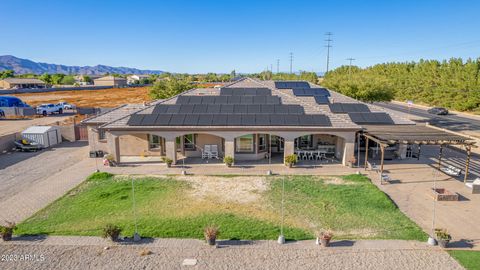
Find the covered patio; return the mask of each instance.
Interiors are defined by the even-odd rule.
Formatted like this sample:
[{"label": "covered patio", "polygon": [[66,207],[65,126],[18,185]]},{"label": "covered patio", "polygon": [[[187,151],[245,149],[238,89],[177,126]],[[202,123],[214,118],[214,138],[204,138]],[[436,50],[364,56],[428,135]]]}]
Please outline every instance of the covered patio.
[{"label": "covered patio", "polygon": [[[450,146],[464,148],[466,153],[466,160],[464,170],[464,183],[466,183],[469,176],[469,172],[471,155],[471,151],[473,147],[477,147],[473,139],[448,131],[423,125],[412,125],[410,126],[405,126],[401,128],[393,126],[366,126],[362,135],[365,139],[365,151],[364,168],[366,169],[373,166],[369,163],[369,143],[374,141],[380,150],[380,166],[378,170],[380,174],[382,183],[389,177],[384,175],[384,163],[386,150],[394,146],[398,147],[396,154],[400,158],[406,156],[408,151],[413,151],[408,147],[416,144],[417,150],[414,156],[419,160],[422,153],[422,145],[439,145],[437,170],[442,170],[442,161],[444,148]],[[456,168],[459,173],[461,173],[461,169]]]}]

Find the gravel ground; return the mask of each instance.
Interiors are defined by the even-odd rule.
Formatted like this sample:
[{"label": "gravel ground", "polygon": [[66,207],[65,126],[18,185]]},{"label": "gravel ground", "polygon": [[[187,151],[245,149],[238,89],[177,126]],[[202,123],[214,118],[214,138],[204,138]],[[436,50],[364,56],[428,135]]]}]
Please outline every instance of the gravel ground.
[{"label": "gravel ground", "polygon": [[[279,246],[275,241],[260,241],[250,242],[230,241],[222,242],[218,248],[208,246],[199,240],[161,239],[152,239],[139,244],[112,244],[102,239],[94,237],[50,237],[46,239],[26,240],[19,240],[0,244],[0,253],[2,257],[0,264],[0,269],[322,269],[464,269],[444,251],[437,248],[426,247],[423,243],[408,241],[379,241],[336,242],[333,248],[324,248],[314,245],[314,241],[302,241]],[[28,256],[26,260],[3,261],[13,257],[8,255],[21,255]],[[182,265],[185,259],[197,260],[195,265]],[[141,255],[147,251],[151,251],[150,255]]]},{"label": "gravel ground", "polygon": [[57,146],[34,153],[26,152],[17,152],[0,155],[0,210],[0,225],[5,220],[13,221],[18,223],[23,220],[29,217],[55,200],[62,196],[69,190],[85,180],[87,176],[95,171],[95,161],[88,158],[88,146],[83,142],[76,142],[74,143],[64,142]]}]

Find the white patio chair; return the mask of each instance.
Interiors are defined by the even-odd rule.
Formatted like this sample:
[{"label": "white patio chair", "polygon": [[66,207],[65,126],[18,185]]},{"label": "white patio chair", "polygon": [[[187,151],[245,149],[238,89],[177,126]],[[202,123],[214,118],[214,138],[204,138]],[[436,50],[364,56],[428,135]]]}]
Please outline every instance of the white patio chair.
[{"label": "white patio chair", "polygon": [[204,149],[202,149],[202,159],[209,158],[210,158],[211,152],[211,145],[204,145]]},{"label": "white patio chair", "polygon": [[218,145],[211,145],[210,154],[209,158],[214,158],[219,159],[218,152]]},{"label": "white patio chair", "polygon": [[309,161],[310,160],[314,160],[314,151],[309,151],[307,153]]}]

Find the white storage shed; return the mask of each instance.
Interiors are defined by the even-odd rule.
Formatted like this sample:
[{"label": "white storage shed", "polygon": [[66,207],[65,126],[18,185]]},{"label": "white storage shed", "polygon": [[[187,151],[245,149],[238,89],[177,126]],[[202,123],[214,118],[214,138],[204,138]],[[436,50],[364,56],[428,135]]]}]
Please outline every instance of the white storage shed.
[{"label": "white storage shed", "polygon": [[22,137],[29,140],[37,143],[43,145],[43,147],[49,147],[57,144],[61,142],[62,140],[60,129],[58,126],[31,126],[22,132]]}]

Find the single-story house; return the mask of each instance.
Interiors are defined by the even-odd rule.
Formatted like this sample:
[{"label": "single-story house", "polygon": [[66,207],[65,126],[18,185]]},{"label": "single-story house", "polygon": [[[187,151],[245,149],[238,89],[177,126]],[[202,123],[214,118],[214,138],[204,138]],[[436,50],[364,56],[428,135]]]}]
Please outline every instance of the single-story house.
[{"label": "single-story house", "polygon": [[[276,157],[281,158],[293,154],[306,158],[328,157],[346,165],[355,154],[356,144],[360,140],[358,134],[367,127],[378,126],[411,126],[415,123],[395,113],[371,104],[366,104],[338,93],[304,81],[263,81],[251,78],[243,78],[220,87],[193,89],[168,99],[155,101],[149,104],[135,105],[125,105],[106,113],[83,121],[88,126],[89,142],[92,151],[99,150],[112,154],[118,163],[122,157],[137,156],[165,156],[173,160],[174,165],[180,158],[200,158],[207,145],[217,145],[219,157],[230,156],[236,161],[255,161]],[[407,147],[396,147],[400,151],[407,151]]]},{"label": "single-story house", "polygon": [[94,85],[97,86],[108,86],[119,87],[123,87],[127,85],[127,81],[125,78],[112,76],[110,75],[111,76],[106,76],[96,79],[94,79]]},{"label": "single-story house", "polygon": [[0,80],[0,88],[7,89],[15,89],[34,88],[45,88],[46,84],[42,81],[38,79],[32,78],[5,78],[7,79]]},{"label": "single-story house", "polygon": [[127,84],[138,84],[140,80],[145,79],[149,79],[150,77],[150,75],[141,75],[133,74],[135,75],[131,75],[127,76]]}]

